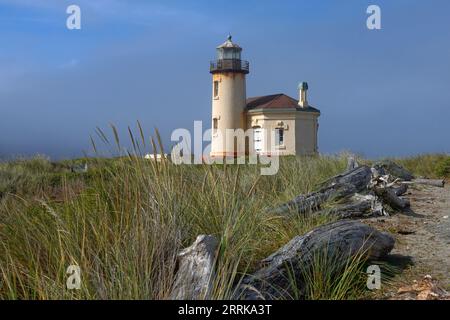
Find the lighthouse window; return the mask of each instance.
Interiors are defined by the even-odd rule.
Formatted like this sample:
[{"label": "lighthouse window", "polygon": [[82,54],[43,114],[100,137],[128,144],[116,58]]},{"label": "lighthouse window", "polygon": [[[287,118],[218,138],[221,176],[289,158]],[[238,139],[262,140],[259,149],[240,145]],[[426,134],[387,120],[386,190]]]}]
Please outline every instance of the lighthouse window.
[{"label": "lighthouse window", "polygon": [[215,118],[213,120],[213,134],[216,134],[217,133],[218,125],[218,120],[219,119]]},{"label": "lighthouse window", "polygon": [[213,95],[214,93],[214,98],[218,98],[219,92],[219,81],[214,81],[214,90]]},{"label": "lighthouse window", "polygon": [[277,146],[285,145],[284,144],[284,129],[280,128],[276,128],[278,129],[275,129],[275,141]]}]

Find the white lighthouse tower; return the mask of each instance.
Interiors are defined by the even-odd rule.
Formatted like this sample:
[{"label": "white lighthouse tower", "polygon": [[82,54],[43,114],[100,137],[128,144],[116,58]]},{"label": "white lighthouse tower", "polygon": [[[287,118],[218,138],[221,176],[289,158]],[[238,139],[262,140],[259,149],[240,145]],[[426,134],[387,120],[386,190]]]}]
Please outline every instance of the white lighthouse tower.
[{"label": "white lighthouse tower", "polygon": [[229,35],[227,41],[221,45],[217,47],[217,59],[211,62],[210,69],[212,76],[213,83],[212,102],[212,130],[211,153],[211,157],[235,157],[245,154],[245,146],[241,146],[236,143],[234,139],[227,139],[227,134],[226,129],[246,129],[246,76],[249,72],[249,62],[241,60],[241,54],[242,48],[233,42]]}]

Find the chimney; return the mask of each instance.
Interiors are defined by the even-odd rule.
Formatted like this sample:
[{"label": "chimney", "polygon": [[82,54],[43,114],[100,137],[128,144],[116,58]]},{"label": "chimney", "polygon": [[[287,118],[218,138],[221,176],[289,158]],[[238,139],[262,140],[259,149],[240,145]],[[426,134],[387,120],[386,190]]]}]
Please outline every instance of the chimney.
[{"label": "chimney", "polygon": [[303,108],[307,108],[308,106],[307,96],[308,84],[307,82],[301,82],[299,85],[298,90],[299,88],[299,100],[298,105]]}]

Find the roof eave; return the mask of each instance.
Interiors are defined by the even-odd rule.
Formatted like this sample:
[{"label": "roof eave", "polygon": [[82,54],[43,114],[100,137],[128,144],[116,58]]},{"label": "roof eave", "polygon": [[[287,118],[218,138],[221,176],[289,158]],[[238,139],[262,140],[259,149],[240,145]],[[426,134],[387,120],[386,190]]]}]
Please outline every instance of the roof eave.
[{"label": "roof eave", "polygon": [[299,112],[304,113],[313,113],[319,115],[321,114],[320,110],[313,108],[315,109],[308,109],[302,110],[302,108],[258,108],[248,109],[247,107],[247,112],[250,113],[295,113]]}]

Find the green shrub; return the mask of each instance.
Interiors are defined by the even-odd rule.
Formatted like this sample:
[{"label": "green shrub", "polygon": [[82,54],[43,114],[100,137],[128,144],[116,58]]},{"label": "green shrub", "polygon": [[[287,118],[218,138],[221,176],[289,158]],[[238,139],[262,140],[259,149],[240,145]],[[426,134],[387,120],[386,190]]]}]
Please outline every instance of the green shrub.
[{"label": "green shrub", "polygon": [[411,172],[412,172],[414,176],[419,177],[434,178],[438,178],[441,176],[437,173],[436,169],[440,162],[441,162],[448,158],[448,156],[444,154],[424,154],[411,157],[399,159],[392,159],[397,163],[401,165]]},{"label": "green shrub", "polygon": [[442,159],[437,163],[435,171],[437,176],[442,177],[450,177],[450,157],[445,157],[447,158]]}]

